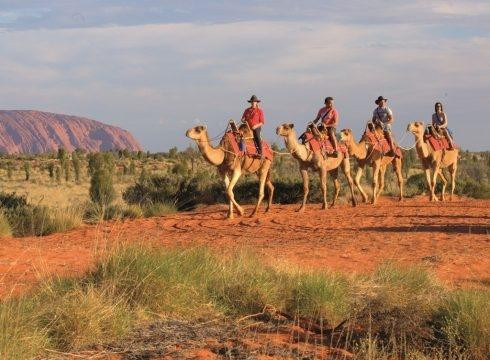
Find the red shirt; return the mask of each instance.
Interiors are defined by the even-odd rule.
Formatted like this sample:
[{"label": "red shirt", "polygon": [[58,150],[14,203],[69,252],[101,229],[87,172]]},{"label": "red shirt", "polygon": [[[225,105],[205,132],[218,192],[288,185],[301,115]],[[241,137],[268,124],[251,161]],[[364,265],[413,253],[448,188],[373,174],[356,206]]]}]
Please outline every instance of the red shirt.
[{"label": "red shirt", "polygon": [[339,116],[337,110],[333,107],[329,109],[327,107],[322,107],[319,111],[318,110],[317,119],[321,119],[324,125],[329,126],[333,125],[338,123],[338,118]]},{"label": "red shirt", "polygon": [[243,114],[242,119],[245,119],[251,129],[255,126],[259,124],[262,125],[265,123],[264,113],[263,113],[262,109],[258,108],[250,108],[252,107],[245,109],[244,113]]}]

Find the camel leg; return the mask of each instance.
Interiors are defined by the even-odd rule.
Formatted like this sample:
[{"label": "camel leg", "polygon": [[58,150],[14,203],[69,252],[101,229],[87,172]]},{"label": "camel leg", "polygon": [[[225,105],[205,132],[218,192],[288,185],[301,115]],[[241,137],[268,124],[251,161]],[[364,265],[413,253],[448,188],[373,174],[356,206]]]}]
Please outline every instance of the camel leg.
[{"label": "camel leg", "polygon": [[373,175],[373,197],[372,204],[375,205],[377,201],[378,188],[379,184],[378,183],[379,181],[380,165],[376,163],[374,164]]},{"label": "camel leg", "polygon": [[432,177],[431,182],[431,197],[432,201],[438,201],[438,200],[435,194],[435,190],[438,176],[440,171],[440,167],[438,163],[433,169],[433,172],[431,176]]},{"label": "camel leg", "polygon": [[[229,174],[225,174],[224,173],[223,178],[225,185],[225,190],[226,192],[229,187],[230,181],[230,179],[228,175]],[[233,218],[233,206],[234,206],[231,200],[229,200],[229,207],[228,214],[228,218]]]},{"label": "camel leg", "polygon": [[361,194],[364,203],[368,203],[368,197],[364,190],[363,189],[360,181],[363,174],[364,167],[359,166],[356,173],[355,180],[355,184],[357,188]]},{"label": "camel leg", "polygon": [[446,177],[444,173],[442,167],[439,172],[442,183],[441,201],[445,201],[445,193],[446,187],[448,182]]},{"label": "camel leg", "polygon": [[269,211],[272,204],[274,191],[274,186],[271,180],[270,179],[270,170],[271,172],[270,168],[269,170],[266,181],[266,185],[268,189],[268,201],[267,206],[265,212],[267,212]]},{"label": "camel leg", "polygon": [[399,201],[403,201],[403,189],[404,185],[402,173],[402,161],[400,158],[396,157],[395,158],[392,163],[393,165],[393,169],[397,177],[399,188],[400,193],[399,196]]},{"label": "camel leg", "polygon": [[385,181],[384,182],[385,178],[386,166],[382,166],[381,168],[380,166],[379,179],[379,187],[378,192],[376,196],[378,198],[382,193],[384,189]]},{"label": "camel leg", "polygon": [[456,184],[456,178],[457,164],[455,161],[453,164],[449,165],[448,170],[449,168],[450,175],[451,187],[450,202],[451,200],[452,202]]},{"label": "camel leg", "polygon": [[301,169],[301,174],[303,181],[303,199],[301,207],[296,211],[300,212],[304,212],[307,199],[309,191],[309,178],[308,174],[307,169]]},{"label": "camel leg", "polygon": [[259,180],[259,193],[257,202],[255,207],[251,215],[249,216],[251,217],[255,216],[264,197],[264,191],[265,185],[268,175],[268,169],[266,170],[262,169],[258,172]]},{"label": "camel leg", "polygon": [[350,162],[348,158],[347,158],[342,161],[342,170],[348,182],[351,193],[351,198],[352,206],[356,206],[358,204],[357,203],[354,192],[354,186],[352,177],[350,171]]},{"label": "camel leg", "polygon": [[432,180],[431,171],[428,167],[426,170],[425,168],[426,179],[428,186],[430,194],[430,201],[437,201],[437,199],[434,200],[433,196],[432,187]]},{"label": "camel leg", "polygon": [[[227,194],[229,199],[236,208],[239,215],[243,215],[244,211],[242,207],[237,203],[234,197],[233,189],[239,179],[241,175],[241,169],[235,169],[233,172],[232,177],[228,186],[227,190]],[[233,208],[232,206],[229,216],[230,219],[234,218],[233,213]]]},{"label": "camel leg", "polygon": [[320,179],[320,183],[322,192],[323,202],[322,209],[327,209],[327,172],[325,167],[324,167],[319,170]]},{"label": "camel leg", "polygon": [[332,209],[335,205],[340,191],[340,182],[338,178],[338,168],[336,168],[331,171],[334,187],[334,193],[331,205],[330,206]]}]

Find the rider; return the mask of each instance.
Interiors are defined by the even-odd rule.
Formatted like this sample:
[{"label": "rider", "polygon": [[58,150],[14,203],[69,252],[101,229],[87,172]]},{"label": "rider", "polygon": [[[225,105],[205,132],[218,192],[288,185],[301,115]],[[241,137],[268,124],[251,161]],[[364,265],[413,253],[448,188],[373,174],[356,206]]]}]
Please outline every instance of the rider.
[{"label": "rider", "polygon": [[432,125],[437,133],[442,133],[447,140],[449,145],[449,149],[452,150],[454,149],[453,140],[450,131],[447,127],[448,124],[447,117],[443,109],[443,106],[441,102],[435,102],[435,112],[432,116]]},{"label": "rider", "polygon": [[249,126],[253,133],[254,141],[256,147],[261,158],[263,158],[263,154],[261,134],[261,126],[265,124],[265,119],[263,111],[259,107],[259,103],[262,101],[258,99],[256,95],[252,95],[248,101],[251,105],[244,111],[241,121]]},{"label": "rider", "polygon": [[387,99],[382,96],[380,96],[375,100],[375,104],[379,106],[373,111],[372,123],[379,126],[383,129],[384,135],[387,140],[389,144],[391,149],[386,155],[391,156],[396,156],[395,147],[395,142],[391,130],[391,126],[394,121],[392,110],[386,105]]},{"label": "rider", "polygon": [[338,112],[333,106],[334,100],[331,96],[325,98],[325,107],[323,107],[319,110],[317,115],[313,122],[315,124],[321,119],[323,125],[327,130],[329,137],[334,149],[333,156],[336,157],[338,156],[338,149],[336,135],[336,128],[338,124],[339,117]]}]

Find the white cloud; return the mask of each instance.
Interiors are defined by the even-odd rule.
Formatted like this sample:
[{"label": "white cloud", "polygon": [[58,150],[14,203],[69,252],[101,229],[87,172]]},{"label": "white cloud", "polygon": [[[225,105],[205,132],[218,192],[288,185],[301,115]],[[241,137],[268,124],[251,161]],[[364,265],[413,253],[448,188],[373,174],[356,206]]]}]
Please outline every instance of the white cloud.
[{"label": "white cloud", "polygon": [[[367,26],[348,23],[328,23],[321,21],[244,21],[231,23],[209,24],[188,23],[68,29],[16,31],[0,34],[0,45],[4,51],[0,60],[0,91],[1,107],[37,108],[90,116],[128,128],[148,147],[160,150],[185,143],[182,131],[197,118],[209,123],[212,130],[218,132],[229,117],[239,117],[246,99],[253,91],[264,98],[269,130],[283,120],[301,122],[309,120],[327,93],[336,97],[344,126],[358,128],[373,106],[372,99],[381,93],[389,97],[400,122],[397,126],[402,129],[402,122],[428,115],[435,100],[448,93],[453,104],[446,107],[455,114],[475,116],[478,112],[487,113],[483,99],[462,111],[458,99],[474,92],[489,92],[490,76],[487,68],[490,61],[490,38],[482,35],[463,39],[433,34],[431,25],[395,24],[391,23]],[[162,121],[166,130],[152,128]],[[466,126],[489,126],[478,121]],[[471,146],[468,136],[463,145]],[[482,137],[479,144],[487,144]]]}]

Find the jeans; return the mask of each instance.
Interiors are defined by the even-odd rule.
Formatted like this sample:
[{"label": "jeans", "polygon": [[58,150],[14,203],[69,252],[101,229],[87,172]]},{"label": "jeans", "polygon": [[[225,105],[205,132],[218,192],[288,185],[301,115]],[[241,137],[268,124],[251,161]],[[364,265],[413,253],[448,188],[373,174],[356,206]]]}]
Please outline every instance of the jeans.
[{"label": "jeans", "polygon": [[253,133],[254,141],[256,147],[260,155],[261,153],[262,155],[262,146],[261,131],[261,127],[256,127],[258,128],[253,129]]}]

